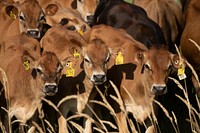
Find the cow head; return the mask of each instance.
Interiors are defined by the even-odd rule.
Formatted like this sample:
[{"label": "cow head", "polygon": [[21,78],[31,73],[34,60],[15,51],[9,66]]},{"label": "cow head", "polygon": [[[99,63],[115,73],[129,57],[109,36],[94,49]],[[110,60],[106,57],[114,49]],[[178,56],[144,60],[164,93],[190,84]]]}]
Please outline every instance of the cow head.
[{"label": "cow head", "polygon": [[[165,50],[151,49],[150,50],[143,53],[139,53],[137,59],[138,57],[138,60],[141,64],[142,65],[141,69],[141,73],[143,78],[143,82],[146,84],[145,88],[150,88],[151,93],[155,94],[156,95],[161,95],[166,93],[167,92],[167,88],[166,84],[168,79],[168,77],[173,68],[179,68],[183,67],[182,64],[183,63],[180,63],[181,60],[178,55],[174,54],[171,53]],[[148,89],[147,91],[149,91]]]},{"label": "cow head", "polygon": [[13,19],[19,18],[19,26],[21,34],[23,31],[34,38],[40,38],[41,36],[41,32],[43,27],[43,23],[45,23],[45,16],[42,10],[42,9],[39,4],[36,0],[25,0],[21,5],[17,6],[12,6],[14,5],[8,6],[6,8],[6,13]]},{"label": "cow head", "polygon": [[44,52],[39,59],[33,60],[34,59],[29,57],[31,56],[24,56],[23,59],[23,64],[26,70],[32,69],[32,75],[34,79],[38,80],[37,82],[45,86],[43,88],[42,86],[42,91],[47,95],[51,96],[58,92],[58,85],[57,87],[58,82],[61,77],[62,66],[60,62],[55,54],[56,53],[48,52]]},{"label": "cow head", "polygon": [[90,42],[89,43],[87,46],[83,47],[83,56],[84,60],[83,64],[86,75],[92,83],[98,85],[104,83],[107,79],[106,80],[107,67],[110,57],[110,53],[108,48],[104,43],[104,42],[99,39],[95,39]]},{"label": "cow head", "polygon": [[80,32],[82,33],[86,31],[90,28],[87,23],[86,23],[75,14],[69,9],[64,8],[59,5],[58,3],[49,4],[45,9],[46,19],[46,21],[47,23],[52,26],[55,25],[59,24],[66,27],[67,29]]},{"label": "cow head", "polygon": [[89,23],[90,24],[92,23],[95,10],[97,5],[99,1],[100,0],[77,0],[77,9],[81,14],[81,15],[85,22]]}]

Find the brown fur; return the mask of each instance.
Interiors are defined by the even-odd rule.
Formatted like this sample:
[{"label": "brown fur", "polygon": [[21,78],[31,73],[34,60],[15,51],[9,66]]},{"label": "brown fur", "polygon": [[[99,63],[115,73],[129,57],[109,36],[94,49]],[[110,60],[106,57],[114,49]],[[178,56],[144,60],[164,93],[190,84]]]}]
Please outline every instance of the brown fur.
[{"label": "brown fur", "polygon": [[[59,130],[60,133],[64,132],[68,132],[66,125],[66,121],[65,119],[70,111],[74,113],[78,113],[82,112],[86,105],[89,99],[93,99],[96,94],[91,92],[95,84],[101,84],[106,81],[106,77],[96,80],[95,75],[106,75],[107,65],[106,61],[109,56],[109,51],[105,44],[100,40],[93,40],[87,44],[83,38],[76,32],[67,30],[61,26],[56,26],[49,29],[41,41],[42,46],[44,49],[44,51],[47,50],[53,51],[58,54],[59,59],[65,59],[65,62],[72,62],[72,66],[75,71],[75,75],[67,78],[65,77],[67,66],[64,66],[63,73],[63,77],[59,85],[61,86],[57,95],[51,100],[57,105],[59,100],[67,96],[72,96],[74,95],[78,97],[74,100],[70,100],[63,103],[59,106],[59,109],[63,115],[58,118]],[[91,122],[87,122],[88,125],[84,132],[87,133],[91,132]],[[74,51],[75,49],[80,55],[80,57],[73,57]],[[92,115],[86,108],[85,114]]]},{"label": "brown fur", "polygon": [[[200,15],[199,16],[200,10],[200,5],[199,1],[195,0],[190,0],[192,1],[188,1],[188,5],[187,5],[185,13],[185,17],[186,21],[185,20],[185,25],[182,36],[181,37],[181,44],[180,48],[183,55],[194,68],[197,72],[198,76],[200,75],[200,52],[197,47],[198,46],[200,46],[200,40],[198,34],[199,34],[199,30],[198,30],[200,27],[198,23],[199,23]],[[194,77],[193,78],[193,82],[195,86],[196,92],[199,93],[200,87],[199,85],[195,85],[196,84],[198,84]],[[189,39],[193,40],[197,45],[196,47],[195,44],[189,40]]]},{"label": "brown fur", "polygon": [[[98,38],[102,39],[110,48],[114,48],[122,52],[124,58],[124,62],[121,67],[124,65],[124,70],[126,64],[129,65],[129,72],[123,72],[119,69],[110,69],[110,73],[108,75],[112,81],[116,84],[119,89],[120,87],[120,93],[124,102],[125,107],[127,111],[132,113],[135,119],[139,122],[143,123],[145,119],[147,119],[151,113],[152,103],[153,105],[153,100],[156,94],[162,94],[166,92],[165,88],[160,92],[154,90],[154,87],[166,87],[167,78],[170,71],[170,66],[173,65],[177,67],[172,60],[176,57],[177,59],[177,55],[174,55],[164,49],[157,50],[153,48],[149,50],[142,44],[130,38],[130,36],[122,30],[118,30],[109,26],[101,25],[98,26],[94,26],[90,31],[85,33],[84,36],[87,41],[94,40],[92,39]],[[122,123],[123,127],[119,128],[120,132],[128,132],[127,129],[126,123]],[[120,122],[127,122],[121,119],[126,117],[122,117],[122,112],[117,114]],[[117,68],[117,66],[113,66],[116,59],[111,58],[110,65]],[[133,71],[131,71],[131,67],[130,63],[134,66]],[[118,43],[115,43],[116,39],[119,39]],[[146,64],[149,67],[144,68]],[[127,90],[130,95],[131,97],[127,94]],[[116,75],[123,75],[121,77]]]},{"label": "brown fur", "polygon": [[[36,43],[34,39],[23,35],[19,37],[14,40],[6,42],[5,43],[6,46],[10,46],[0,57],[0,67],[4,70],[6,75],[7,81],[6,80],[7,85],[5,89],[5,97],[10,103],[8,108],[10,111],[10,117],[16,116],[16,117],[20,122],[25,124],[33,115],[38,107],[40,106],[42,98],[46,95],[54,95],[57,91],[57,83],[60,78],[60,74],[62,67],[57,57],[54,53],[47,52],[40,55],[40,51],[35,48],[39,46],[39,43]],[[29,69],[25,70],[24,64],[25,60],[29,62]],[[50,89],[49,86],[50,84],[56,88]],[[3,78],[1,75],[1,83],[3,83]],[[7,45],[6,43],[12,43]]]},{"label": "brown fur", "polygon": [[[4,13],[5,11],[10,18],[10,13],[11,11],[13,12],[13,16],[17,17],[16,18],[14,21],[13,18],[8,19],[10,20],[2,23],[0,30],[0,32],[4,33],[3,38],[2,36],[1,40],[4,38],[24,32],[35,38],[40,38],[43,25],[43,24],[45,21],[44,14],[41,7],[40,6],[36,0],[25,0],[24,2],[20,4],[16,3],[12,5],[5,6]],[[39,32],[37,33],[39,34],[34,34],[30,33],[31,30]]]},{"label": "brown fur", "polygon": [[134,0],[133,4],[140,6],[146,11],[148,16],[154,21],[159,24],[164,34],[166,42],[171,45],[173,46],[173,43],[179,43],[180,35],[182,32],[183,24],[184,24],[182,11],[181,8],[175,0]]}]

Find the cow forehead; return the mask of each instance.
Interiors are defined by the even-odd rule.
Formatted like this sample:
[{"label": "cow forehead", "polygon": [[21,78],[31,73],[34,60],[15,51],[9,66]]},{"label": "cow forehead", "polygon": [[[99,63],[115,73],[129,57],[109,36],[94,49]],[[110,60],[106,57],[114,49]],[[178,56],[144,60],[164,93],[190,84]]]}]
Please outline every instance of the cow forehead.
[{"label": "cow forehead", "polygon": [[25,1],[24,2],[20,7],[20,12],[22,12],[28,15],[29,16],[34,18],[39,16],[42,12],[42,9],[38,2],[34,0],[27,0]]},{"label": "cow forehead", "polygon": [[160,69],[166,70],[170,64],[171,62],[170,56],[168,51],[164,50],[152,50],[154,51],[149,51],[148,55],[147,56],[147,63],[151,65],[152,69],[153,69],[154,66],[156,70],[157,69],[159,68]]},{"label": "cow forehead", "polygon": [[56,55],[54,54],[56,53],[46,52],[48,53],[44,53],[40,59],[39,62],[39,66],[44,67],[45,70],[43,71],[49,72],[53,72],[57,69],[59,62],[59,61]]},{"label": "cow forehead", "polygon": [[95,63],[95,62],[97,63],[104,62],[106,59],[108,55],[108,48],[107,46],[102,44],[102,45],[89,44],[86,50],[86,53],[90,60]]}]

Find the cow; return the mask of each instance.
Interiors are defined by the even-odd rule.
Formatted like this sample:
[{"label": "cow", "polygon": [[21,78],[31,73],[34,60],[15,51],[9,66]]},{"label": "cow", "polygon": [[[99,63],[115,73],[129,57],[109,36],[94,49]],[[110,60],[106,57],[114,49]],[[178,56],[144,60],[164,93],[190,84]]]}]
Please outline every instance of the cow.
[{"label": "cow", "polygon": [[80,15],[76,13],[73,9],[67,8],[62,7],[59,3],[53,3],[46,6],[48,7],[45,8],[46,22],[48,24],[51,26],[54,26],[58,24],[64,25],[67,29],[73,30],[82,33],[90,29],[89,25],[84,21],[82,19]]},{"label": "cow", "polygon": [[[19,123],[25,124],[34,114],[41,103],[42,99],[45,95],[53,96],[58,90],[58,82],[60,78],[62,69],[63,68],[61,63],[57,57],[55,53],[49,52],[48,51],[41,54],[40,52],[35,49],[40,43],[35,43],[35,39],[32,38],[26,35],[19,35],[19,37],[11,41],[15,42],[6,46],[10,46],[0,57],[1,79],[0,77],[1,82],[4,86],[5,95],[5,99],[7,99],[7,108],[9,117],[7,118],[11,118],[14,116],[21,122]],[[8,119],[3,119],[4,125],[8,131]],[[7,43],[11,43],[9,40],[6,44]],[[26,46],[31,45],[33,46]]]},{"label": "cow", "polygon": [[[196,0],[192,0],[194,1],[188,1],[188,4],[186,5],[185,14],[185,26],[182,34],[181,39],[180,49],[182,54],[193,67],[196,71],[199,77],[200,75],[200,49],[198,48],[200,44],[200,40],[198,36],[199,30],[198,32],[199,26],[197,23],[199,22],[198,18],[200,18],[199,12],[200,6],[199,2]],[[195,86],[196,92],[198,93],[200,89],[199,83],[197,82],[195,77],[193,75],[192,79]],[[194,25],[196,26],[193,26]]]},{"label": "cow", "polygon": [[1,27],[0,32],[3,33],[4,33],[1,38],[2,41],[2,38],[6,38],[8,36],[16,35],[20,33],[24,32],[33,37],[38,39],[41,38],[42,31],[43,27],[43,25],[45,22],[45,15],[41,7],[37,1],[35,0],[25,0],[22,4],[17,3],[6,6],[4,11],[5,11],[8,16],[10,16],[10,17],[9,21],[1,23]]},{"label": "cow", "polygon": [[182,10],[177,1],[173,0],[161,0],[163,1],[155,0],[134,0],[133,3],[134,4],[143,8],[146,12],[149,18],[151,19],[158,24],[161,28],[164,34],[165,39],[167,44],[169,45],[169,49],[174,49],[174,44],[180,45],[180,37],[182,33],[184,23],[184,19]]},{"label": "cow", "polygon": [[[66,65],[63,69],[63,75],[59,83],[59,91],[54,97],[50,97],[52,102],[57,106],[62,115],[59,115],[58,122],[59,129],[59,133],[68,132],[67,126],[66,119],[70,111],[74,114],[83,112],[90,116],[92,115],[89,109],[85,109],[87,104],[89,100],[94,98],[96,93],[93,89],[94,85],[103,84],[106,80],[107,64],[109,60],[110,54],[109,50],[105,44],[99,39],[86,43],[82,36],[77,33],[73,31],[69,31],[61,26],[56,26],[58,27],[53,27],[47,31],[44,37],[42,38],[41,43],[43,50],[53,51],[58,54],[59,59],[65,59]],[[92,132],[91,125],[91,120],[85,120],[85,126],[84,132]],[[62,99],[68,96],[76,96],[76,98],[60,103],[58,102]],[[68,75],[69,68],[73,69],[74,73]]]},{"label": "cow", "polygon": [[51,4],[57,2],[65,8],[70,8],[76,10],[80,13],[83,20],[89,24],[93,23],[92,22],[93,17],[94,13],[95,10],[99,0],[66,0],[68,1],[64,0],[48,0],[50,1],[42,0],[38,0],[38,1],[44,9],[45,8],[46,8],[48,4]]},{"label": "cow", "polygon": [[125,2],[122,0],[101,0],[96,9],[93,22],[93,25],[104,24],[117,28],[125,29],[133,38],[142,43],[149,48],[152,47],[160,48],[163,47],[168,47],[165,40],[163,33],[160,27],[155,22],[148,18],[148,17],[145,11],[141,7]]},{"label": "cow", "polygon": [[[167,88],[166,84],[170,72],[176,68],[183,67],[178,63],[181,61],[178,55],[171,53],[165,49],[147,48],[145,46],[134,39],[124,31],[109,26],[103,25],[96,25],[91,28],[88,32],[84,33],[84,37],[86,41],[90,41],[97,38],[103,40],[107,44],[109,48],[115,49],[116,53],[115,59],[111,58],[109,66],[113,66],[107,71],[107,80],[111,80],[116,86],[118,88],[124,104],[126,111],[131,112],[138,123],[144,124],[145,120],[149,118],[152,110],[153,101],[156,95],[161,95],[167,93]],[[119,133],[129,133],[126,121],[126,116],[122,110],[113,103],[116,114],[119,124]],[[107,94],[113,94],[113,89],[109,88]],[[119,55],[122,59],[118,61],[117,58]],[[148,130],[152,131],[153,127],[151,126]]]}]

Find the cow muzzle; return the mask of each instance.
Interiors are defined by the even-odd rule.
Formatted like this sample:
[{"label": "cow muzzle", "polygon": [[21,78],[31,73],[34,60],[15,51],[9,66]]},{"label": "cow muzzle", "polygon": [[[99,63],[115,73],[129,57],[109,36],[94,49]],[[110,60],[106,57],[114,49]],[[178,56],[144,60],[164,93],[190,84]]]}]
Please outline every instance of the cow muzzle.
[{"label": "cow muzzle", "polygon": [[167,86],[153,86],[152,91],[155,95],[162,95],[166,93],[167,91]]},{"label": "cow muzzle", "polygon": [[46,83],[44,87],[44,90],[43,91],[46,95],[51,96],[55,95],[58,91],[58,87],[56,83]]},{"label": "cow muzzle", "polygon": [[28,29],[27,32],[27,34],[34,38],[38,39],[39,37],[40,39],[40,31],[37,29]]},{"label": "cow muzzle", "polygon": [[92,26],[91,25],[93,22],[94,15],[90,14],[87,14],[86,17],[86,21],[88,24],[88,25]]},{"label": "cow muzzle", "polygon": [[104,83],[106,80],[106,75],[102,74],[96,74],[98,75],[93,75],[93,82],[95,85],[99,85]]}]

